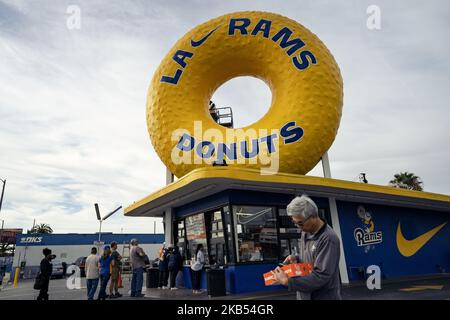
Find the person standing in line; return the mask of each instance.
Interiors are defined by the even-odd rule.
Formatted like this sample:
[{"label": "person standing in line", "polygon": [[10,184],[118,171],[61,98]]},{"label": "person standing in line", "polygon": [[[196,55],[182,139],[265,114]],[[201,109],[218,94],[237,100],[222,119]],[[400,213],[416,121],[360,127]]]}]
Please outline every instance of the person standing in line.
[{"label": "person standing in line", "polygon": [[111,250],[109,246],[105,246],[101,257],[99,262],[100,274],[100,289],[97,300],[104,300],[107,298],[106,291],[107,285],[110,278],[110,272],[111,266],[114,262],[113,263],[113,259],[111,256]]},{"label": "person standing in line", "polygon": [[137,239],[132,239],[131,242],[132,247],[130,251],[130,261],[132,269],[131,293],[130,296],[132,297],[141,298],[145,296],[142,292],[143,282],[143,275],[146,255],[143,249],[139,247],[139,243]]},{"label": "person standing in line", "polygon": [[203,267],[205,263],[206,262],[202,244],[198,244],[195,252],[194,261],[192,265],[191,264],[192,276],[192,282],[193,294],[197,294],[201,293],[200,286],[201,288],[201,276]]},{"label": "person standing in line", "polygon": [[169,275],[168,268],[169,253],[167,249],[165,248],[164,247],[160,257],[159,268],[159,270],[158,289],[168,289],[168,279]]},{"label": "person standing in line", "polygon": [[43,251],[44,258],[42,260],[40,264],[40,274],[37,276],[40,277],[40,290],[39,294],[37,298],[38,301],[45,301],[49,300],[48,289],[49,291],[49,283],[53,268],[51,262],[56,256],[52,254],[51,250],[47,248],[44,248]]},{"label": "person standing in line", "polygon": [[182,259],[177,246],[176,246],[169,248],[170,255],[169,256],[168,268],[170,276],[170,289],[173,290],[177,290],[176,283],[176,277],[178,273],[178,272],[181,268],[180,267],[182,260]]},{"label": "person standing in line", "polygon": [[91,254],[86,258],[85,265],[85,270],[87,286],[87,294],[88,300],[93,300],[96,291],[98,286],[99,280],[99,264],[100,258],[97,254],[97,248],[93,247],[91,250]]},{"label": "person standing in line", "polygon": [[117,250],[117,242],[113,241],[111,244],[112,254],[111,252],[112,261],[113,261],[111,269],[110,293],[110,298],[119,298],[123,296],[118,292],[119,283],[120,269],[122,256],[121,256]]}]

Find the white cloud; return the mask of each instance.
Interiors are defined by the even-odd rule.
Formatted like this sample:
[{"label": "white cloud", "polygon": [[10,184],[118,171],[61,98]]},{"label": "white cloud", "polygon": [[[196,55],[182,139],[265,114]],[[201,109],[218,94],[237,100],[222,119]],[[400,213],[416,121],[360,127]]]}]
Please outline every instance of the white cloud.
[{"label": "white cloud", "polygon": [[[145,119],[145,99],[151,77],[164,55],[183,34],[200,23],[217,16],[238,10],[260,10],[277,12],[296,20],[308,27],[324,41],[340,65],[345,85],[344,111],[339,132],[329,153],[333,177],[352,180],[361,172],[366,172],[369,183],[386,184],[397,171],[409,170],[422,177],[427,191],[449,194],[450,118],[447,108],[449,98],[449,46],[446,40],[450,23],[448,19],[449,4],[445,1],[426,3],[418,1],[378,1],[382,17],[382,30],[372,32],[366,28],[366,11],[369,1],[284,1],[267,0],[250,3],[239,1],[138,1],[125,5],[120,1],[57,1],[0,1],[0,178],[7,178],[7,184],[1,216],[9,227],[30,228],[34,219],[51,224],[57,232],[96,232],[98,227],[93,205],[97,201],[105,214],[119,205],[126,206],[163,186],[165,181],[165,169],[149,142]],[[105,231],[144,232],[153,231],[153,220],[142,218],[126,218],[119,212],[105,223]],[[264,109],[268,90],[254,84],[242,104],[249,105],[243,121],[250,121],[254,111]],[[66,29],[66,9],[69,4],[78,4],[81,10],[81,30]],[[235,98],[223,95],[224,103],[233,107],[237,103]],[[320,175],[320,164],[310,174]]]}]

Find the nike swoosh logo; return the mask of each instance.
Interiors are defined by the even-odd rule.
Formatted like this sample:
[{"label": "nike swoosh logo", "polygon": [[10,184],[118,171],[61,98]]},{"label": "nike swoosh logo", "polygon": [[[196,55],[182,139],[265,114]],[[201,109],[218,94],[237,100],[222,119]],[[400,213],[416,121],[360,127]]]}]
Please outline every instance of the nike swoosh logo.
[{"label": "nike swoosh logo", "polygon": [[220,25],[215,28],[216,29],[211,30],[208,34],[201,39],[197,41],[191,39],[191,46],[193,47],[197,47],[203,44],[213,33],[214,32],[220,27]]},{"label": "nike swoosh logo", "polygon": [[447,222],[444,223],[415,238],[416,239],[409,240],[405,239],[402,233],[401,228],[400,221],[397,228],[396,240],[397,246],[399,251],[403,256],[408,257],[412,256],[418,252],[429,240],[447,224]]}]

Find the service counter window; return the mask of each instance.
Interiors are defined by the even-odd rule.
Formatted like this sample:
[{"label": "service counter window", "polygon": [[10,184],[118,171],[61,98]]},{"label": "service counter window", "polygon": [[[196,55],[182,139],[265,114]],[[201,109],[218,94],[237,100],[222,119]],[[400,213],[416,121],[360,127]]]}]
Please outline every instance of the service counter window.
[{"label": "service counter window", "polygon": [[186,238],[188,242],[187,259],[192,259],[192,255],[194,254],[198,244],[203,244],[204,251],[205,253],[205,257],[208,257],[207,247],[207,239],[204,214],[202,213],[186,217],[185,222]]},{"label": "service counter window", "polygon": [[279,217],[279,225],[280,247],[280,259],[282,260],[289,255],[299,255],[299,240],[301,236],[301,232],[299,228],[296,227],[292,221],[290,216],[287,215],[285,208],[278,209]]},{"label": "service counter window", "polygon": [[233,214],[238,254],[238,262],[274,261],[278,259],[278,243],[276,225],[276,217],[274,208],[270,207],[244,206],[239,206],[235,205],[233,208]]},{"label": "service counter window", "polygon": [[176,244],[180,251],[181,256],[182,254],[183,260],[186,260],[187,258],[186,246],[186,242],[185,227],[184,220],[181,220],[177,222],[176,226],[177,226],[176,230],[177,234],[177,240]]},{"label": "service counter window", "polygon": [[211,264],[214,265],[214,264],[223,265],[226,261],[226,255],[224,233],[222,217],[222,210],[217,210],[209,213],[210,222],[210,226],[209,230],[210,232],[209,247],[209,254],[210,252],[209,259]]},{"label": "service counter window", "polygon": [[[287,215],[286,208],[278,208],[279,220],[279,227],[280,249],[280,259],[284,259],[287,255],[299,255],[299,240],[301,236],[301,230],[293,224],[291,217]],[[319,216],[325,221],[325,210],[319,208]]]}]

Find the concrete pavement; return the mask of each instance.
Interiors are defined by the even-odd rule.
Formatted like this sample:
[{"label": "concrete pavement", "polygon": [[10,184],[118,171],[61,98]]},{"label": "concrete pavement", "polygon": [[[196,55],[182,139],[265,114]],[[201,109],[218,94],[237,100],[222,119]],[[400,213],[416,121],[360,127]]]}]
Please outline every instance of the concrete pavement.
[{"label": "concrete pavement", "polygon": [[[382,281],[381,286],[381,290],[368,290],[364,283],[356,283],[342,288],[342,298],[348,300],[450,300],[450,275],[444,275],[440,276],[426,277],[412,279],[403,279],[395,281]],[[205,291],[198,295],[193,295],[191,290],[187,289],[169,290],[164,290],[153,288],[147,290],[144,286],[143,291],[145,297],[140,299],[144,299],[159,300],[163,299],[170,300],[207,300],[211,299],[216,300],[295,300],[295,294],[283,289],[271,292],[262,292],[258,293],[229,295],[222,297],[209,297]],[[81,289],[68,290],[66,283],[67,279],[59,279],[51,280],[49,288],[50,300],[86,300],[86,283],[85,278],[82,278]],[[22,280],[16,289],[9,284],[0,291],[0,300],[35,300],[39,292],[33,289],[33,280]],[[123,280],[124,288],[119,290],[124,296],[118,300],[139,299],[129,297],[129,292],[131,280],[127,275]]]}]

